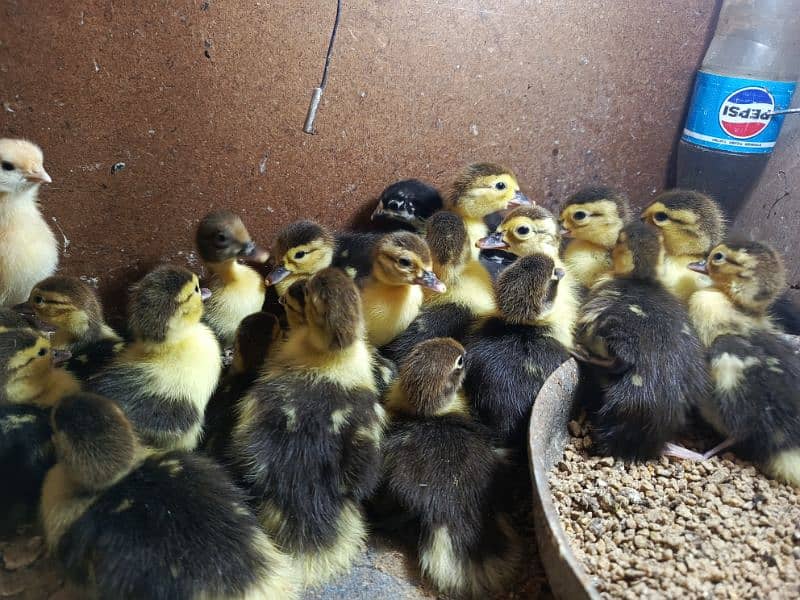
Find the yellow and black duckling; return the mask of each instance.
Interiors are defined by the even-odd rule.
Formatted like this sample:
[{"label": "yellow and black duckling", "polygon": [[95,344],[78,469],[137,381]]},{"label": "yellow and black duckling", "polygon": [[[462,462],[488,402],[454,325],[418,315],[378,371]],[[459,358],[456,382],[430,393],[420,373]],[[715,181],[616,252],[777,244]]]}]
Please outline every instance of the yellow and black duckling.
[{"label": "yellow and black duckling", "polygon": [[563,251],[563,259],[568,271],[580,284],[590,289],[602,276],[607,275],[612,271],[611,251],[614,247],[622,227],[630,218],[630,210],[628,200],[625,195],[613,189],[600,186],[581,189],[570,197],[560,210],[561,235],[569,240]]},{"label": "yellow and black duckling", "polygon": [[681,300],[686,301],[697,290],[708,286],[710,282],[707,277],[687,269],[689,263],[703,260],[712,247],[720,243],[725,235],[725,225],[723,212],[717,203],[707,195],[695,191],[678,189],[664,192],[657,196],[653,201],[642,213],[642,219],[661,230],[666,254],[662,283]]},{"label": "yellow and black duckling", "polygon": [[601,397],[598,406],[589,406],[594,446],[601,453],[634,460],[645,460],[659,456],[667,444],[685,429],[692,409],[710,392],[710,381],[702,346],[683,304],[668,292],[659,280],[663,266],[663,248],[658,230],[644,223],[634,222],[625,226],[613,251],[614,278],[595,285],[582,309],[576,332],[576,342],[580,344],[579,357],[596,367]]},{"label": "yellow and black duckling", "polygon": [[728,242],[714,247],[705,261],[690,264],[690,268],[710,276],[713,287],[697,292],[690,297],[690,314],[708,348],[714,387],[713,394],[699,406],[701,415],[728,440],[704,456],[730,445],[741,456],[758,464],[770,475],[800,487],[800,357],[793,346],[781,337],[768,315],[768,309],[785,286],[785,274],[782,260],[775,250],[759,242]]},{"label": "yellow and black duckling", "polygon": [[[234,343],[232,363],[205,409],[203,442],[202,446],[207,453],[223,462],[236,420],[236,405],[255,381],[264,365],[270,351],[282,337],[280,324],[276,316],[266,312],[257,312],[244,318],[239,325]],[[295,285],[301,285],[305,282],[299,282]]]},{"label": "yellow and black duckling", "polygon": [[239,259],[260,263],[266,262],[270,255],[254,243],[240,218],[229,210],[220,210],[209,214],[201,220],[196,233],[196,244],[200,255],[211,276],[208,286],[212,294],[206,303],[203,319],[216,335],[222,347],[226,348],[233,344],[239,323],[247,316],[260,311],[265,301],[266,285],[263,277],[257,271],[240,263]]},{"label": "yellow and black duckling", "polygon": [[528,423],[534,399],[545,379],[569,357],[567,348],[571,346],[571,327],[574,322],[574,309],[565,314],[561,286],[565,271],[546,255],[536,254],[517,260],[501,274],[495,285],[499,316],[486,319],[472,332],[467,342],[467,355],[465,393],[474,412],[481,422],[490,428],[501,445],[519,452],[524,450]]},{"label": "yellow and black duckling", "polygon": [[315,585],[348,568],[356,557],[367,533],[360,503],[373,492],[378,482],[385,413],[379,402],[373,371],[373,353],[367,343],[358,292],[354,282],[341,270],[330,267],[307,281],[304,302],[305,323],[293,328],[287,340],[272,353],[263,374],[239,404],[237,424],[234,429],[231,459],[239,480],[256,503],[258,515],[262,525],[279,546],[295,558],[305,585]]},{"label": "yellow and black duckling", "polygon": [[435,213],[441,210],[443,206],[443,201],[439,192],[433,187],[417,179],[409,179],[396,182],[385,188],[379,197],[377,205],[371,216],[371,222],[378,228],[384,231],[405,230],[424,235],[427,220]]},{"label": "yellow and black duckling", "polygon": [[221,370],[220,347],[212,331],[202,322],[203,302],[198,277],[186,269],[170,265],[164,265],[153,270],[132,288],[129,304],[129,329],[133,339],[108,367],[87,381],[87,388],[118,402],[146,445],[162,449],[193,449],[199,441],[205,408],[217,385]]},{"label": "yellow and black duckling", "polygon": [[374,346],[379,348],[389,343],[405,330],[417,316],[424,298],[423,288],[439,293],[445,292],[447,288],[433,272],[431,254],[427,244],[422,238],[409,232],[395,232],[384,235],[374,247],[371,274],[362,282],[361,297],[368,341]]},{"label": "yellow and black duckling", "polygon": [[463,220],[457,215],[448,211],[441,211],[430,217],[425,238],[432,256],[432,270],[448,289],[443,293],[426,295],[420,312],[407,328],[388,344],[380,349],[382,354],[395,362],[399,362],[406,357],[417,344],[425,340],[438,337],[448,337],[463,342],[475,318],[479,315],[487,315],[495,310],[494,297],[491,278],[480,262],[472,258],[469,238]]},{"label": "yellow and black duckling", "polygon": [[37,282],[53,274],[58,264],[58,246],[55,236],[40,212],[38,204],[39,184],[50,183],[51,179],[43,167],[43,155],[41,149],[27,140],[0,138],[0,307],[12,306],[25,301],[28,297],[31,289]]},{"label": "yellow and black duckling", "polygon": [[393,417],[384,443],[384,474],[380,495],[387,495],[420,529],[418,547],[421,572],[439,591],[461,597],[485,598],[507,589],[514,579],[520,561],[520,543],[505,513],[507,497],[505,486],[509,478],[502,454],[494,445],[491,430],[470,418],[461,388],[464,377],[465,349],[453,339],[437,338],[420,343],[408,356],[400,368],[400,376],[387,397],[387,408]]},{"label": "yellow and black duckling", "polygon": [[31,313],[41,320],[55,327],[55,331],[51,341],[54,347],[68,350],[72,355],[65,365],[66,369],[73,373],[80,379],[84,379],[96,373],[109,364],[124,346],[122,338],[105,322],[102,307],[94,291],[78,278],[63,276],[51,276],[35,285],[27,302],[22,309]]},{"label": "yellow and black duckling", "polygon": [[485,220],[489,215],[519,205],[532,203],[521,191],[515,175],[508,169],[497,164],[485,163],[477,163],[467,166],[456,178],[446,207],[460,216],[464,221],[470,241],[470,251],[474,259],[479,259],[479,249],[474,245],[478,240],[487,236],[490,232]]},{"label": "yellow and black duckling", "polygon": [[73,582],[85,588],[86,597],[139,600],[143,598],[169,600],[208,598],[252,599],[296,597],[296,578],[290,561],[263,532],[248,507],[246,497],[229,479],[221,468],[206,457],[181,451],[157,452],[142,447],[119,405],[104,397],[85,393],[64,398],[52,412],[53,440],[58,462],[48,473],[44,484],[40,511],[47,544]]}]

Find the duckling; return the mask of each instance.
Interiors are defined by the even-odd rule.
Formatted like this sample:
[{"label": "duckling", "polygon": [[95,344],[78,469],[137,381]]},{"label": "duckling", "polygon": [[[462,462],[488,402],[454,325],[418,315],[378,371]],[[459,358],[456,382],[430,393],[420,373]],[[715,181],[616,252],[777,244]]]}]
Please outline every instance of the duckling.
[{"label": "duckling", "polygon": [[247,316],[260,311],[265,301],[266,285],[262,276],[252,268],[239,263],[239,258],[261,264],[269,258],[268,253],[255,245],[240,218],[230,210],[219,210],[209,214],[201,220],[196,233],[196,244],[200,255],[211,276],[209,287],[212,293],[205,307],[203,320],[214,332],[223,348],[233,345],[238,324]]},{"label": "duckling", "polygon": [[74,376],[60,367],[69,359],[70,355],[68,351],[51,348],[50,341],[41,334],[30,329],[8,329],[0,332],[0,404],[30,404],[45,407],[51,407],[64,395],[76,392],[80,389],[80,384]]},{"label": "duckling", "polygon": [[443,201],[439,192],[431,186],[417,179],[409,179],[396,182],[385,188],[379,197],[377,205],[371,216],[372,223],[384,231],[403,229],[419,234],[424,234],[427,220],[443,207]]},{"label": "duckling", "polygon": [[64,367],[82,380],[96,373],[109,364],[124,345],[121,337],[107,325],[104,319],[102,307],[93,290],[78,278],[63,276],[51,276],[35,285],[24,308],[41,320],[55,326],[55,332],[51,341],[54,347],[68,350],[72,354]]},{"label": "duckling", "polygon": [[11,306],[26,301],[34,284],[54,273],[58,263],[58,248],[55,236],[41,214],[38,204],[39,184],[50,183],[51,179],[43,167],[43,155],[41,149],[30,141],[4,138],[0,140],[0,306]]},{"label": "duckling", "polygon": [[426,242],[420,237],[409,232],[396,232],[385,235],[374,248],[372,272],[363,282],[361,296],[368,340],[373,346],[380,347],[389,343],[407,328],[418,314],[423,300],[423,287],[442,294],[447,288],[433,272],[431,254]]},{"label": "duckling", "polygon": [[701,416],[728,440],[705,455],[706,457],[731,444],[739,455],[758,464],[770,475],[800,487],[800,407],[798,392],[800,388],[800,357],[793,346],[782,338],[767,311],[785,285],[785,272],[782,260],[774,249],[763,243],[729,241],[712,249],[706,260],[689,264],[690,268],[710,277],[713,287],[697,291],[689,300],[689,312],[708,348],[714,387],[713,393],[700,407]]},{"label": "duckling", "polygon": [[[490,428],[502,446],[519,451],[524,449],[528,423],[534,399],[546,378],[570,357],[566,347],[571,347],[571,324],[566,323],[561,287],[565,272],[552,258],[543,254],[535,254],[517,260],[501,274],[494,287],[500,316],[487,319],[468,337],[465,388],[466,396],[479,420]],[[569,318],[574,318],[574,308],[570,308]]]},{"label": "duckling", "polygon": [[[209,455],[223,461],[236,419],[236,405],[255,381],[264,365],[269,352],[276,345],[282,334],[280,324],[276,316],[266,312],[257,312],[245,317],[238,326],[233,351],[233,360],[226,374],[205,409],[203,447]],[[298,282],[294,285],[303,285],[305,282]]]},{"label": "duckling", "polygon": [[387,400],[387,408],[392,414],[391,424],[384,443],[384,480],[382,488],[419,527],[419,560],[422,573],[441,592],[462,597],[484,598],[506,589],[513,581],[520,562],[520,541],[513,529],[505,512],[504,499],[508,470],[501,453],[493,445],[491,431],[470,418],[461,387],[464,379],[465,351],[454,339],[437,338],[422,342],[408,356],[400,368],[400,377],[394,384]]},{"label": "duckling", "polygon": [[701,343],[682,303],[668,292],[660,282],[664,251],[659,231],[644,223],[634,222],[624,227],[612,252],[614,277],[593,287],[578,320],[576,339],[580,345],[578,357],[597,367],[602,393],[599,408],[590,410],[594,445],[602,453],[633,460],[644,460],[657,457],[668,442],[685,429],[692,410],[710,390],[710,382]]},{"label": "duckling", "polygon": [[463,218],[470,241],[470,249],[473,259],[479,259],[479,251],[475,243],[489,234],[489,228],[484,219],[489,215],[518,205],[531,204],[530,200],[520,192],[520,187],[514,174],[508,169],[499,165],[488,163],[476,163],[466,167],[455,180],[448,202],[448,208]]},{"label": "duckling", "polygon": [[230,481],[221,467],[204,457],[180,451],[158,452],[142,447],[125,415],[116,403],[98,395],[83,393],[64,398],[54,410],[52,417],[57,464],[46,474],[40,510],[47,545],[73,583],[85,588],[86,597],[127,599],[260,598],[291,598],[296,596],[296,580],[290,561],[260,528],[255,517],[247,507],[245,495]]},{"label": "duckling", "polygon": [[660,193],[642,213],[642,220],[658,228],[662,231],[666,255],[662,283],[681,300],[687,301],[692,293],[710,284],[707,277],[687,269],[688,264],[705,258],[711,248],[721,242],[725,234],[725,224],[723,212],[719,206],[711,197],[695,191],[677,189]]},{"label": "duckling", "polygon": [[133,340],[108,367],[87,381],[87,388],[118,402],[146,444],[161,449],[193,449],[199,441],[205,407],[216,387],[221,370],[220,348],[212,331],[202,322],[203,302],[198,277],[186,269],[164,264],[151,272],[132,288],[129,306],[129,327]]},{"label": "duckling", "polygon": [[15,309],[0,307],[0,332],[6,331],[12,329],[33,329],[43,333],[49,334],[55,332],[53,327],[38,320],[34,314],[20,311],[15,307]]},{"label": "duckling", "polygon": [[367,533],[360,503],[373,492],[379,480],[380,452],[385,415],[374,382],[372,352],[365,340],[365,330],[358,292],[354,282],[342,271],[331,267],[320,272],[306,282],[304,302],[305,323],[291,330],[288,339],[272,353],[263,374],[239,404],[232,445],[232,464],[239,481],[255,501],[261,525],[296,560],[304,585],[316,585],[351,566]]},{"label": "duckling", "polygon": [[630,218],[630,210],[628,200],[624,194],[607,187],[588,187],[578,191],[569,198],[560,210],[561,235],[569,240],[564,250],[563,259],[567,269],[579,283],[590,289],[601,276],[609,274],[612,269],[611,251],[623,226]]}]

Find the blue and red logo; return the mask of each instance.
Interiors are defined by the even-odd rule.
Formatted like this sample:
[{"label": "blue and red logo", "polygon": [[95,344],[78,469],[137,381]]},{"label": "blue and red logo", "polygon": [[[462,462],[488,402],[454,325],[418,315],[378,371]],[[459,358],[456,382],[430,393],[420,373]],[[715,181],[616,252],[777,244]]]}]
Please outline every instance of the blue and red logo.
[{"label": "blue and red logo", "polygon": [[719,123],[724,132],[737,139],[748,139],[756,136],[768,126],[775,103],[773,96],[762,87],[747,87],[738,90],[729,95],[722,104],[719,111]]}]

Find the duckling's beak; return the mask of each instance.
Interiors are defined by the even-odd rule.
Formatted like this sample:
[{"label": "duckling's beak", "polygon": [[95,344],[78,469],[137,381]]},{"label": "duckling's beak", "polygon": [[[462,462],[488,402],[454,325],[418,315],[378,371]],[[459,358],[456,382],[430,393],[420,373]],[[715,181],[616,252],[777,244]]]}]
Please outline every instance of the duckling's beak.
[{"label": "duckling's beak", "polygon": [[444,293],[447,289],[445,284],[431,271],[424,271],[422,275],[414,280],[414,283],[426,288],[430,289],[438,293]]},{"label": "duckling's beak", "polygon": [[42,168],[35,170],[30,172],[25,175],[25,179],[29,182],[34,183],[51,183],[52,180],[48,173]]},{"label": "duckling's beak", "polygon": [[693,262],[688,264],[687,267],[691,270],[705,275],[709,274],[707,266],[707,261],[703,260],[701,261]]},{"label": "duckling's beak", "polygon": [[269,258],[269,253],[265,250],[259,247],[253,241],[247,241],[243,246],[242,250],[239,253],[239,257],[257,263],[265,263]]},{"label": "duckling's beak", "polygon": [[566,228],[562,225],[559,232],[562,237],[567,238],[571,238],[572,234],[570,230]]},{"label": "duckling's beak", "polygon": [[481,249],[505,249],[509,248],[509,244],[504,241],[502,232],[493,232],[488,236],[477,240],[475,246]]},{"label": "duckling's beak", "polygon": [[51,352],[52,359],[52,363],[54,367],[58,367],[64,364],[72,357],[72,353],[70,351],[63,349],[52,349]]},{"label": "duckling's beak", "polygon": [[532,205],[533,203],[530,199],[519,191],[516,191],[514,195],[511,199],[508,204],[509,207],[515,207],[523,205]]},{"label": "duckling's beak", "polygon": [[554,269],[553,274],[553,279],[557,281],[559,281],[563,279],[566,274],[566,272],[564,268],[558,267]]},{"label": "duckling's beak", "polygon": [[270,285],[274,285],[279,282],[283,280],[291,274],[291,272],[283,266],[279,265],[272,270],[266,277],[266,282]]},{"label": "duckling's beak", "polygon": [[23,302],[16,305],[12,306],[12,310],[25,317],[35,317],[36,314],[31,305],[27,302]]},{"label": "duckling's beak", "polygon": [[47,335],[53,334],[56,330],[56,327],[40,319],[32,307],[28,302],[23,302],[12,307],[12,309],[22,316],[27,321],[31,328],[35,329]]},{"label": "duckling's beak", "polygon": [[200,291],[202,300],[205,301],[211,297],[212,293],[210,289],[203,287],[202,287]]}]

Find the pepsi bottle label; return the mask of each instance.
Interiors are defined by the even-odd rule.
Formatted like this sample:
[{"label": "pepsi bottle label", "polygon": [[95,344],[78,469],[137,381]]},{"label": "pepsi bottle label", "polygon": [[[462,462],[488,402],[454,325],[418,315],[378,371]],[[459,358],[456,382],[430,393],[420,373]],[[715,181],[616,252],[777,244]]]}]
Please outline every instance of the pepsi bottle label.
[{"label": "pepsi bottle label", "polygon": [[739,153],[768,153],[773,150],[783,121],[783,115],[772,116],[772,112],[789,108],[795,87],[795,82],[759,80],[730,77],[698,71],[690,107],[682,137],[683,141],[708,148]]}]

